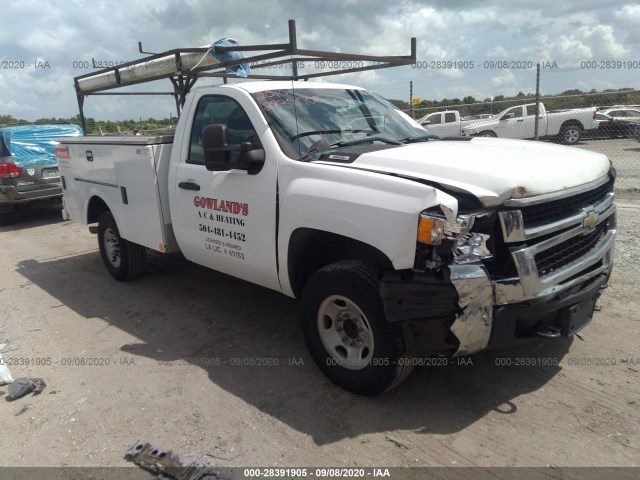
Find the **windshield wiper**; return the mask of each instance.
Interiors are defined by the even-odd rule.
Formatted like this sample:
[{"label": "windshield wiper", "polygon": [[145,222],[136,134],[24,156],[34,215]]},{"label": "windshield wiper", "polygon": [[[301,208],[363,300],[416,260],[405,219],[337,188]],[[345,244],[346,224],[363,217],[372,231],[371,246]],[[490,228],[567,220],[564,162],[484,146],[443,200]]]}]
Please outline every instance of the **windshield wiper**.
[{"label": "windshield wiper", "polygon": [[406,138],[399,140],[399,142],[404,143],[415,143],[428,141],[433,140],[440,139],[440,137],[436,135],[426,134],[428,135],[422,135],[406,137]]},{"label": "windshield wiper", "polygon": [[393,145],[400,145],[401,142],[380,136],[370,136],[363,138],[345,141],[338,142],[331,145],[331,147],[342,147],[362,144],[369,143],[376,141]]},{"label": "windshield wiper", "polygon": [[329,150],[330,146],[324,137],[318,141],[311,145],[307,151],[299,158],[299,161],[307,162],[311,160],[312,156],[316,153],[320,153]]}]

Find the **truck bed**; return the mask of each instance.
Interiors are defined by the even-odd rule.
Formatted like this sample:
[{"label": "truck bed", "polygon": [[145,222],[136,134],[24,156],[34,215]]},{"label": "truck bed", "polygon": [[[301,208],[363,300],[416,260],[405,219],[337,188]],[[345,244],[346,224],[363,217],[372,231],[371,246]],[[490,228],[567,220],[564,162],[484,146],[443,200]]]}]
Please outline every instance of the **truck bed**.
[{"label": "truck bed", "polygon": [[105,202],[116,218],[121,219],[118,228],[121,236],[130,241],[161,252],[172,252],[178,249],[173,232],[169,206],[168,175],[173,136],[86,136],[62,140],[59,145],[68,148],[68,159],[59,157],[60,174],[64,180],[63,199],[66,218],[86,224],[91,223],[87,217],[88,203],[98,197]]}]

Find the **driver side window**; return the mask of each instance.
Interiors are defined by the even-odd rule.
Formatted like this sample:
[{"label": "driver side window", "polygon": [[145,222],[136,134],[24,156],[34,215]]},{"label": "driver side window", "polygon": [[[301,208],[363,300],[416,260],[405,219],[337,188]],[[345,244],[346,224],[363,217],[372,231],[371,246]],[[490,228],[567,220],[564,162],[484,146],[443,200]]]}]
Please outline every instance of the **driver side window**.
[{"label": "driver side window", "polygon": [[[215,124],[227,124],[228,142],[233,145],[249,141],[254,143],[258,142],[258,136],[249,118],[243,108],[232,98],[221,96],[206,96],[199,101],[191,130],[189,151],[187,163],[193,164],[204,165],[204,158],[203,139],[205,126]],[[236,159],[240,152],[231,152],[231,161]]]},{"label": "driver side window", "polygon": [[522,113],[522,107],[518,106],[520,107],[515,107],[507,111],[504,116],[505,119],[520,118],[523,116]]}]

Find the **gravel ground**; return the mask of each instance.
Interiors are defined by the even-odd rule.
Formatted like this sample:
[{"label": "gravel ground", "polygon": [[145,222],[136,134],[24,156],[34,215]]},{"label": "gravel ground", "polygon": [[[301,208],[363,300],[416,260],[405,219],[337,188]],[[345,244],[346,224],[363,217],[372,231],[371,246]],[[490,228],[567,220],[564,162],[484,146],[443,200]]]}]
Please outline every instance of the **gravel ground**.
[{"label": "gravel ground", "polygon": [[[542,342],[471,356],[472,364],[418,368],[400,388],[375,398],[360,398],[338,389],[322,376],[306,352],[297,324],[297,303],[281,295],[171,257],[152,256],[147,277],[127,285],[113,281],[105,271],[96,248],[96,240],[85,227],[60,220],[59,210],[42,209],[31,212],[15,225],[0,227],[3,254],[0,258],[0,343],[7,344],[2,352],[15,377],[43,377],[48,385],[43,393],[12,402],[0,401],[0,466],[125,466],[124,452],[142,439],[219,467],[297,466],[640,466],[640,299],[637,292],[640,281],[640,194],[623,191],[617,197],[619,228],[613,276],[592,322],[575,341]],[[271,364],[237,365],[241,359],[262,359]]]}]

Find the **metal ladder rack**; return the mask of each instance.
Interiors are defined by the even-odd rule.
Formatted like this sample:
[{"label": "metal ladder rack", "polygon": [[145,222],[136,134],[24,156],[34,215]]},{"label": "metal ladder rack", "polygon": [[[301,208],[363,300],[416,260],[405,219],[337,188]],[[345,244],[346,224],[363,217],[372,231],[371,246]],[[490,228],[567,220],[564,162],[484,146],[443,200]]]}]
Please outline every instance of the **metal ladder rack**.
[{"label": "metal ladder rack", "polygon": [[[295,20],[288,20],[289,43],[223,47],[216,47],[216,52],[263,52],[238,60],[223,62],[209,59],[205,64],[188,68],[195,58],[204,58],[209,51],[209,47],[175,49],[155,54],[130,62],[75,77],[74,82],[82,127],[86,131],[84,111],[84,102],[86,97],[96,95],[174,95],[178,117],[185,102],[186,97],[199,78],[212,77],[222,78],[225,84],[230,77],[238,78],[227,72],[227,68],[245,63],[250,65],[252,70],[271,69],[280,65],[291,64],[291,74],[259,74],[251,73],[245,78],[267,80],[307,80],[313,78],[414,64],[416,60],[416,39],[411,37],[411,54],[406,56],[376,56],[302,49],[298,49]],[[174,91],[164,92],[106,92],[110,90],[162,79],[170,79]],[[322,71],[305,74],[299,71],[299,62],[322,62],[330,67]],[[353,62],[369,62],[365,65],[352,67]],[[146,68],[155,65],[165,66],[154,72],[154,68]],[[143,54],[142,45],[139,41],[139,51]]]}]

